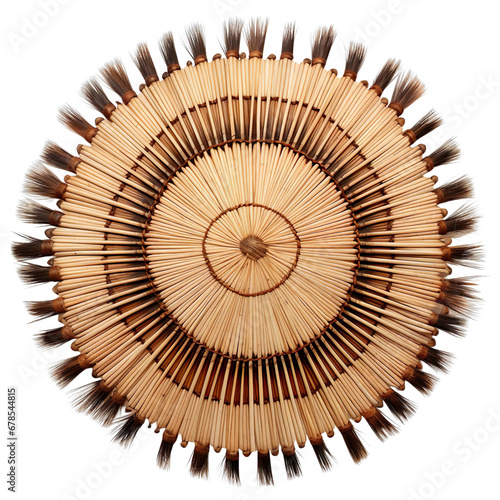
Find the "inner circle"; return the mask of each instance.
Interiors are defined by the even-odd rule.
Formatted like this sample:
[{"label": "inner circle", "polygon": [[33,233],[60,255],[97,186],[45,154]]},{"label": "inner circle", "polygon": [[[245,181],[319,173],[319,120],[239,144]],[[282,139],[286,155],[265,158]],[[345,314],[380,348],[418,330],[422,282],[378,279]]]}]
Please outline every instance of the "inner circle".
[{"label": "inner circle", "polygon": [[247,203],[223,211],[209,224],[202,242],[202,252],[207,266],[214,279],[231,291],[245,297],[250,297],[269,293],[281,285],[287,280],[297,264],[300,252],[300,240],[294,227],[286,217],[275,210],[260,204]]},{"label": "inner circle", "polygon": [[359,240],[356,222],[346,197],[335,181],[322,166],[285,145],[261,142],[247,143],[235,141],[214,147],[190,160],[170,177],[156,198],[143,233],[143,251],[147,274],[159,304],[192,340],[207,349],[233,359],[259,359],[295,352],[319,338],[342,313],[354,286],[359,265]]}]

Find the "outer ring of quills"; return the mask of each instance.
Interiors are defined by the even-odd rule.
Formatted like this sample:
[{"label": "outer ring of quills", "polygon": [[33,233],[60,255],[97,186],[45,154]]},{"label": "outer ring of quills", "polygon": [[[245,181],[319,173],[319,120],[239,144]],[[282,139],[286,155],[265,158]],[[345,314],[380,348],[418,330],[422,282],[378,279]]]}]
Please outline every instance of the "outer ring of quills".
[{"label": "outer ring of quills", "polygon": [[[381,441],[399,431],[389,414],[401,423],[413,415],[417,407],[401,393],[408,384],[428,395],[438,379],[423,367],[446,372],[453,356],[435,348],[438,331],[461,337],[477,301],[475,277],[449,278],[453,266],[478,267],[482,258],[480,245],[454,245],[452,240],[475,231],[477,216],[470,203],[450,214],[442,204],[472,197],[472,183],[466,176],[441,184],[431,170],[458,160],[460,150],[453,139],[429,154],[418,142],[443,122],[433,109],[405,130],[404,110],[418,100],[426,90],[420,80],[393,58],[382,66],[372,85],[358,80],[367,52],[361,43],[347,45],[345,70],[327,70],[328,57],[338,33],[329,25],[313,33],[311,59],[294,62],[296,24],[286,24],[280,54],[265,56],[268,19],[230,20],[222,26],[221,53],[209,60],[204,27],[189,25],[183,42],[192,60],[182,68],[172,33],[165,33],[158,45],[167,70],[162,73],[146,43],[141,43],[131,58],[145,82],[136,93],[122,61],[115,59],[82,86],[82,97],[103,116],[92,124],[70,106],[61,107],[60,121],[86,141],[72,154],[50,141],[27,175],[25,189],[29,199],[19,205],[19,219],[47,230],[42,238],[27,236],[12,246],[22,280],[29,285],[53,282],[56,297],[26,304],[37,320],[57,316],[62,326],[41,332],[35,339],[41,348],[57,348],[69,342],[76,355],[55,365],[51,375],[64,388],[89,369],[97,380],[74,391],[74,406],[103,425],[117,427],[113,439],[127,447],[146,422],[161,434],[157,464],[167,469],[178,445],[194,444],[190,467],[193,476],[208,478],[210,450],[224,451],[222,477],[240,485],[239,459],[256,455],[258,482],[273,485],[272,457],[281,456],[289,479],[302,474],[298,449],[310,444],[323,471],[335,466],[326,440],[336,434],[335,448],[342,440],[355,463],[368,456],[355,425],[363,419]],[[48,266],[30,261],[49,257]],[[105,86],[119,97],[108,97]],[[381,97],[392,86],[391,98]]]}]

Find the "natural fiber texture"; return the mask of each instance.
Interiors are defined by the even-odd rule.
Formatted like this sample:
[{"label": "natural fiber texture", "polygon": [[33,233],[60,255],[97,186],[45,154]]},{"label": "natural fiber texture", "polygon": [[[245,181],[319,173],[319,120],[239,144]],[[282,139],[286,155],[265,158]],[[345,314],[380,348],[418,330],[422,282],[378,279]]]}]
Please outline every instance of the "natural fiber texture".
[{"label": "natural fiber texture", "polygon": [[[389,59],[372,87],[356,80],[367,51],[360,43],[349,46],[344,77],[324,67],[336,35],[332,27],[320,28],[313,39],[313,59],[294,63],[295,24],[285,27],[281,58],[263,58],[268,20],[256,20],[245,27],[235,19],[225,25],[222,44],[227,56],[208,61],[203,27],[194,24],[187,30],[186,43],[195,63],[180,68],[172,34],[164,35],[159,48],[168,67],[161,80],[147,45],[140,44],[133,60],[146,82],[137,96],[119,59],[103,67],[102,78],[124,101],[115,107],[95,78],[83,85],[84,98],[105,115],[93,126],[69,106],[62,109],[61,121],[87,141],[74,156],[50,142],[41,156],[44,163],[67,173],[63,181],[41,163],[28,173],[26,189],[31,196],[58,199],[58,211],[30,200],[19,205],[20,218],[25,222],[51,226],[43,240],[29,237],[12,249],[22,263],[20,274],[29,285],[54,281],[57,297],[28,305],[38,319],[57,315],[64,327],[46,331],[37,338],[42,348],[58,347],[69,340],[79,355],[56,365],[52,376],[64,387],[89,367],[98,380],[76,392],[75,407],[106,425],[118,422],[114,440],[128,446],[145,422],[163,432],[157,463],[168,469],[177,437],[183,446],[194,443],[190,472],[199,477],[208,476],[210,448],[226,451],[222,473],[230,481],[239,484],[239,457],[257,453],[258,479],[266,485],[274,482],[271,455],[282,453],[287,477],[301,475],[298,449],[310,442],[323,471],[332,468],[333,458],[323,438],[340,434],[356,463],[368,455],[353,423],[364,419],[381,440],[398,430],[380,409],[384,404],[401,422],[414,414],[415,406],[398,392],[410,385],[427,395],[437,379],[422,370],[422,363],[446,371],[451,356],[434,348],[438,329],[461,336],[475,296],[472,278],[447,279],[453,264],[476,266],[480,251],[475,245],[451,246],[451,239],[474,230],[476,217],[469,205],[448,216],[439,204],[472,196],[470,180],[461,178],[436,187],[437,177],[427,175],[430,169],[457,159],[459,151],[453,140],[424,158],[425,148],[412,143],[439,126],[441,120],[431,111],[406,132],[401,113],[423,93],[424,87],[410,72],[396,78],[400,62]],[[391,103],[379,95],[396,79]],[[49,255],[49,268],[26,261]],[[248,58],[239,52],[242,35],[250,45]]]}]

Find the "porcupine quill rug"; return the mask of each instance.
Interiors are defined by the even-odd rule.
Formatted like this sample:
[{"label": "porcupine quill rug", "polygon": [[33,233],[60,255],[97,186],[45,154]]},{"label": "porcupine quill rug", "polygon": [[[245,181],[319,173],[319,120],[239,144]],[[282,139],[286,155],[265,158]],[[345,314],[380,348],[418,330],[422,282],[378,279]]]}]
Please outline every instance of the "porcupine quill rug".
[{"label": "porcupine quill rug", "polygon": [[[160,78],[146,44],[139,44],[134,61],[145,81],[137,95],[118,59],[101,69],[101,78],[123,101],[113,105],[96,78],[83,85],[83,97],[103,115],[93,126],[69,106],[61,109],[61,121],[86,140],[75,156],[48,142],[40,162],[27,174],[26,191],[32,197],[57,198],[57,211],[29,199],[19,207],[22,221],[48,226],[45,240],[28,237],[12,247],[27,283],[56,282],[53,300],[29,303],[29,309],[39,320],[57,314],[62,327],[42,332],[37,340],[45,348],[69,342],[78,355],[57,364],[52,374],[63,388],[88,368],[97,380],[77,390],[74,406],[106,426],[116,423],[115,440],[127,446],[146,421],[159,434],[158,466],[168,468],[175,443],[194,445],[190,471],[197,476],[208,476],[209,448],[224,452],[223,476],[239,483],[239,456],[257,455],[257,475],[262,484],[273,483],[270,455],[282,454],[288,477],[302,473],[296,449],[311,444],[322,469],[330,469],[333,459],[324,439],[337,433],[332,449],[344,442],[355,463],[368,455],[355,427],[363,418],[382,441],[398,429],[384,410],[403,422],[416,408],[402,393],[407,383],[427,395],[437,379],[422,368],[446,369],[448,355],[434,348],[438,330],[460,336],[474,295],[471,278],[449,278],[452,265],[474,266],[478,247],[452,244],[452,239],[473,230],[475,219],[468,205],[449,215],[440,204],[472,196],[470,182],[464,177],[439,186],[429,171],[456,159],[459,151],[452,140],[425,156],[425,147],[414,143],[441,123],[433,111],[406,130],[401,115],[425,91],[421,82],[392,59],[383,65],[373,84],[357,80],[366,49],[356,42],[349,45],[344,73],[324,67],[336,35],[333,28],[320,28],[313,39],[311,60],[293,61],[295,25],[286,25],[280,57],[263,55],[268,21],[230,21],[223,26],[223,53],[207,59],[203,28],[196,24],[187,29],[186,46],[193,60],[181,69],[171,32],[159,41],[167,71]],[[45,165],[66,171],[64,182]],[[240,38],[245,37],[249,54],[240,53]],[[28,261],[48,256],[48,267]],[[380,97],[391,84],[392,98]]]}]

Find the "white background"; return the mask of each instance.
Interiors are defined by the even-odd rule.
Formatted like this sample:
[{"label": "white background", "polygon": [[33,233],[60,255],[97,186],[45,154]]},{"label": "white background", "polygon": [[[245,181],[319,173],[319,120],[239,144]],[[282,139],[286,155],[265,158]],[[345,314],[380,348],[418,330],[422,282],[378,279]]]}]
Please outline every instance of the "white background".
[{"label": "white background", "polygon": [[[1,22],[2,77],[1,82],[1,176],[2,348],[2,386],[18,386],[19,440],[18,499],[194,498],[209,499],[266,499],[281,496],[292,500],[310,497],[388,500],[499,498],[498,449],[500,441],[500,395],[498,389],[498,350],[500,346],[498,320],[498,240],[496,232],[500,162],[498,157],[500,85],[498,11],[497,2],[478,0],[471,2],[445,0],[307,1],[216,0],[196,1],[105,1],[47,0],[51,15],[43,14],[42,1],[4,2]],[[454,352],[456,359],[449,375],[443,376],[431,398],[423,398],[410,387],[406,392],[421,408],[397,436],[381,444],[363,423],[361,427],[370,457],[360,465],[353,465],[339,436],[327,441],[338,462],[333,472],[322,474],[309,445],[301,451],[304,477],[288,482],[280,458],[273,459],[276,487],[259,487],[255,479],[255,456],[241,462],[243,487],[230,486],[220,481],[219,455],[211,454],[210,481],[190,478],[187,466],[192,448],[174,447],[172,471],[166,472],[156,468],[155,459],[160,437],[145,429],[130,452],[110,442],[109,432],[73,410],[68,396],[48,378],[48,365],[73,354],[68,345],[52,352],[37,351],[32,336],[40,329],[56,327],[56,319],[33,324],[23,305],[23,300],[48,298],[51,288],[28,289],[20,284],[9,248],[14,232],[34,232],[17,221],[14,209],[21,196],[24,172],[37,158],[46,140],[51,138],[72,152],[80,140],[57,122],[57,108],[67,102],[83,112],[90,122],[96,115],[79,97],[80,84],[116,55],[127,61],[132,82],[137,86],[142,82],[128,57],[138,42],[149,41],[158,68],[165,71],[155,42],[167,29],[176,33],[181,62],[188,58],[180,42],[185,26],[196,20],[206,24],[209,54],[219,52],[220,22],[231,15],[248,18],[257,14],[271,19],[265,54],[280,52],[283,23],[296,19],[299,28],[295,51],[297,61],[310,56],[310,37],[316,26],[333,23],[339,34],[327,66],[343,70],[345,46],[352,39],[368,43],[368,56],[359,78],[371,80],[388,57],[401,58],[405,68],[413,69],[428,87],[427,94],[404,114],[409,127],[433,106],[446,118],[445,126],[423,141],[430,150],[455,135],[464,151],[460,162],[434,171],[443,181],[469,172],[475,183],[478,210],[482,216],[480,231],[471,239],[485,245],[486,254],[480,289],[484,300],[478,320],[470,323],[468,336],[460,341],[441,333],[437,347]],[[1,445],[2,472],[7,470],[7,448]],[[6,416],[6,389],[2,387],[1,414]],[[2,499],[8,485],[1,479]],[[81,375],[75,386],[88,381]],[[32,21],[40,26],[27,30]]]}]

